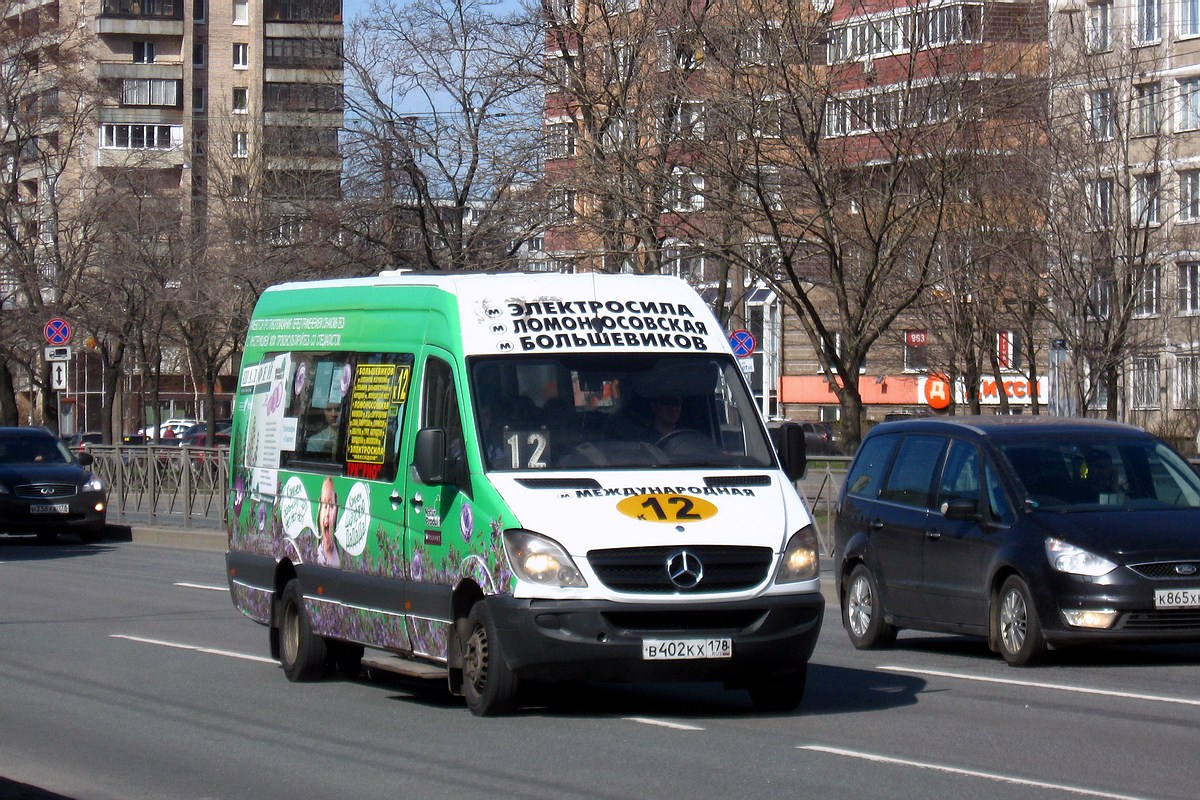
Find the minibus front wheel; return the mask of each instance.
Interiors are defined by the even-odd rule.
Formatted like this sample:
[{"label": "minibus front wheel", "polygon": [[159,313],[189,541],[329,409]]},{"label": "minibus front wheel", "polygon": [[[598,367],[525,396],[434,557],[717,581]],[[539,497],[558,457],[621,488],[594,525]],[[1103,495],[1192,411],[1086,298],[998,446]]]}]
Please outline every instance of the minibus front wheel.
[{"label": "minibus front wheel", "polygon": [[494,620],[490,609],[484,600],[473,605],[468,615],[464,639],[461,646],[463,661],[463,691],[469,708],[475,716],[490,716],[506,713],[514,708],[518,682],[516,676],[508,667],[503,658]]},{"label": "minibus front wheel", "polygon": [[313,632],[311,624],[304,607],[302,594],[298,579],[292,579],[286,585],[280,597],[279,630],[279,660],[288,679],[293,682],[302,682],[315,680],[323,676],[326,667],[327,653],[325,641]]}]

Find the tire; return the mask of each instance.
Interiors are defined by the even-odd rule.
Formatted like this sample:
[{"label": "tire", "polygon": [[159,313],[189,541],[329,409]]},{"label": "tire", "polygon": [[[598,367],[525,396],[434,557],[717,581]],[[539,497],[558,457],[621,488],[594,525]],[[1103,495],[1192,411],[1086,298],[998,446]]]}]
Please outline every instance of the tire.
[{"label": "tire", "polygon": [[305,610],[298,580],[294,579],[287,583],[280,597],[279,628],[279,660],[288,679],[293,682],[305,682],[321,678],[325,673],[328,654],[324,639],[314,634]]},{"label": "tire", "polygon": [[897,628],[886,622],[876,579],[870,569],[865,564],[858,564],[851,573],[842,607],[842,620],[851,642],[858,649],[889,648],[896,640]]},{"label": "tire", "polygon": [[494,621],[490,609],[485,601],[479,601],[471,609],[467,619],[465,638],[461,644],[463,659],[463,692],[470,711],[477,716],[492,716],[506,713],[514,709],[518,681],[503,659]]},{"label": "tire", "polygon": [[785,713],[795,711],[801,704],[805,690],[808,666],[806,662],[798,669],[786,675],[766,677],[757,681],[749,687],[750,699],[756,710],[767,713]]},{"label": "tire", "polygon": [[1006,662],[1013,666],[1023,666],[1034,662],[1044,654],[1046,647],[1035,605],[1028,587],[1024,580],[1015,575],[1009,577],[1002,586],[993,610],[993,616],[999,650]]}]

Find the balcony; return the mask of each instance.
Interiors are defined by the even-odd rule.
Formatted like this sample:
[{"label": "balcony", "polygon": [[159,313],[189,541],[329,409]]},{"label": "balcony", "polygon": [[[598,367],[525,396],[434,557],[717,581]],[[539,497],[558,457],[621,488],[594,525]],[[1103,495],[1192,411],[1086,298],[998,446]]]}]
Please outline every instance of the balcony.
[{"label": "balcony", "polygon": [[182,36],[184,32],[184,0],[102,0],[101,15],[97,18],[97,34],[126,34],[143,35]]},{"label": "balcony", "polygon": [[98,63],[98,77],[110,79],[147,79],[151,78],[183,80],[183,62],[164,62],[160,60],[152,64],[136,64],[125,61],[118,62],[104,61]]}]

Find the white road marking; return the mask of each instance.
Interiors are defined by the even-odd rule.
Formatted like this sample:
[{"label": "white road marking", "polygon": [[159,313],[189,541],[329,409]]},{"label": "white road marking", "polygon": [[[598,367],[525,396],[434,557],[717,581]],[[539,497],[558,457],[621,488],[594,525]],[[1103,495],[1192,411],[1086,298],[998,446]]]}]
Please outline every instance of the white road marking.
[{"label": "white road marking", "polygon": [[901,673],[958,679],[970,681],[1054,690],[1065,692],[1185,705],[1190,706],[1200,706],[1200,700],[1192,699],[1107,690],[1031,681],[1002,678],[997,678],[960,673],[912,668],[900,666],[879,666],[881,670]]},{"label": "white road marking", "polygon": [[224,592],[228,592],[228,586],[222,586],[199,584],[183,582],[178,582],[173,584],[175,586],[185,588],[199,589]]},{"label": "white road marking", "polygon": [[649,725],[668,728],[676,730],[687,731],[703,731],[706,729],[701,727],[643,717],[628,717],[623,720]]},{"label": "white road marking", "polygon": [[1111,800],[1145,800],[1140,797],[1093,790],[1075,786],[1026,779],[994,773],[959,768],[943,765],[891,757],[875,754],[817,745],[798,745],[797,749],[843,756],[874,762],[911,767],[1023,786],[1052,790]]},{"label": "white road marking", "polygon": [[172,648],[217,655],[260,663],[273,664],[277,663],[274,659],[212,648],[203,647],[181,643],[165,641],[120,634],[110,634],[110,638],[114,638]]},{"label": "white road marking", "polygon": [[205,583],[175,583],[176,587],[181,587],[185,589],[207,589],[210,591],[229,591],[229,587],[210,587],[210,585]]}]

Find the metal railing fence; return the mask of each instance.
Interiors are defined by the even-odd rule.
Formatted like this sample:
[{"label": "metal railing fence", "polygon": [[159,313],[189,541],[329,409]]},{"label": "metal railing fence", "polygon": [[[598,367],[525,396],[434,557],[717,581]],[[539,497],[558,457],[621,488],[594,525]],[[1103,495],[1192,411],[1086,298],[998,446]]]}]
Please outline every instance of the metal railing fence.
[{"label": "metal railing fence", "polygon": [[109,493],[109,522],[119,524],[139,524],[193,528],[223,529],[228,478],[228,449],[146,445],[122,446],[90,445],[87,450],[94,456],[93,472],[104,481]]}]

